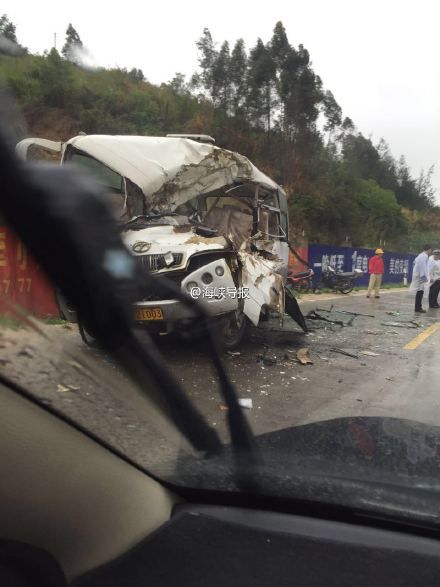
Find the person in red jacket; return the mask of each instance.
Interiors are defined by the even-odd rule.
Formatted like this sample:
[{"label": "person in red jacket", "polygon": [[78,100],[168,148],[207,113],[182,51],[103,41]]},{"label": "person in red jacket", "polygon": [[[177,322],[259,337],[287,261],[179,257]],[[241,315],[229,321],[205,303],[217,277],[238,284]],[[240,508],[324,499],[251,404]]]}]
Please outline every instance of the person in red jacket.
[{"label": "person in red jacket", "polygon": [[369,285],[366,298],[370,298],[374,288],[375,298],[379,298],[379,289],[382,281],[382,277],[384,273],[384,264],[383,257],[384,251],[380,248],[376,250],[374,256],[370,258],[368,267],[370,275]]}]

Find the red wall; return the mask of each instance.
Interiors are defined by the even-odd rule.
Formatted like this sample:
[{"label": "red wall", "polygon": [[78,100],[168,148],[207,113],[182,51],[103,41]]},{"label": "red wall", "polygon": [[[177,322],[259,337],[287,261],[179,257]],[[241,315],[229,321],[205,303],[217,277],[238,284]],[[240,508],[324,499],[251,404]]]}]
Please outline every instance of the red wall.
[{"label": "red wall", "polygon": [[9,313],[11,303],[16,304],[27,311],[39,317],[59,316],[59,311],[55,300],[54,289],[37,263],[30,257],[26,248],[10,229],[5,227],[0,227],[0,314]]}]

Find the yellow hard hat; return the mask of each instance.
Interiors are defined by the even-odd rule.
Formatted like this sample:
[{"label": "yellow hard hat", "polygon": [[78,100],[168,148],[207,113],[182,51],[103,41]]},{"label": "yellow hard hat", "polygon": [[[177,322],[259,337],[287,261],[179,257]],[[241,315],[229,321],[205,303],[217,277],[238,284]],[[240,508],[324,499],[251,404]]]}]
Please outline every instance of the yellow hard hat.
[{"label": "yellow hard hat", "polygon": [[378,254],[384,254],[384,251],[380,248],[379,248],[375,250],[375,254],[377,255]]}]

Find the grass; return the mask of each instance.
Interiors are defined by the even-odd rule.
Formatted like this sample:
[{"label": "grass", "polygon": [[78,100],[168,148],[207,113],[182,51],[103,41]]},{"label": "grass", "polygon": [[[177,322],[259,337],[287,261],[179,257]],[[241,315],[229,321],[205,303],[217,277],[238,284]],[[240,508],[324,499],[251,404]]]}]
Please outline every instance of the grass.
[{"label": "grass", "polygon": [[3,314],[5,315],[0,315],[0,328],[5,329],[18,330],[22,328],[24,328],[24,323],[19,319],[8,314]]},{"label": "grass", "polygon": [[43,319],[42,320],[43,324],[54,325],[63,325],[67,324],[67,321],[59,317],[54,316],[50,316]]},{"label": "grass", "polygon": [[[18,317],[8,314],[0,315],[0,328],[7,329],[18,330],[26,327],[25,322]],[[55,316],[49,316],[40,320],[43,324],[54,325],[63,325],[67,324],[66,320],[60,318]]]}]

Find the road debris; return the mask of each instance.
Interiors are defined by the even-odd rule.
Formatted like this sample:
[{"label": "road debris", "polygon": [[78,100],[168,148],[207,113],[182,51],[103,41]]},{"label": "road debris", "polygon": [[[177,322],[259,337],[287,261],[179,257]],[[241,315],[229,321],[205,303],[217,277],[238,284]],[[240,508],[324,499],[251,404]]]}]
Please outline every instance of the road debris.
[{"label": "road debris", "polygon": [[307,319],[312,320],[318,320],[327,322],[333,325],[338,325],[342,327],[346,325],[345,324],[344,322],[340,320],[332,320],[323,316],[320,314],[315,310],[311,310],[306,316]]},{"label": "road debris", "polygon": [[265,349],[263,354],[258,354],[257,357],[257,362],[262,362],[264,366],[269,366],[273,365],[277,363],[277,358],[273,356],[269,356],[266,354],[267,350]]},{"label": "road debris", "polygon": [[32,351],[27,347],[21,349],[18,353],[19,356],[24,356],[30,358],[34,358],[34,355]]},{"label": "road debris", "polygon": [[69,387],[66,386],[62,384],[58,384],[57,387],[57,391],[60,392],[66,392],[70,391]]},{"label": "road debris", "polygon": [[252,409],[253,405],[253,402],[251,398],[239,398],[238,401],[239,405],[244,408],[251,409]]},{"label": "road debris", "polygon": [[320,308],[316,308],[316,312],[317,310],[319,312],[322,311],[330,313],[332,312],[345,314],[355,316],[360,316],[364,317],[375,318],[375,317],[376,316],[367,314],[361,313],[345,310],[339,310],[334,308],[334,305],[331,305],[330,309]]},{"label": "road debris", "polygon": [[393,311],[389,311],[385,313],[388,315],[393,316],[400,316],[400,312]]},{"label": "road debris", "polygon": [[368,356],[375,357],[380,356],[380,353],[372,352],[374,351],[365,350],[364,351],[360,351],[359,354]]},{"label": "road debris", "polygon": [[227,351],[227,354],[233,357],[241,356],[241,353],[238,351]]},{"label": "road debris", "polygon": [[385,322],[381,325],[393,327],[408,328],[419,328],[420,326],[421,325],[417,322],[413,321],[403,321],[399,322]]},{"label": "road debris", "polygon": [[300,349],[296,352],[296,356],[299,362],[303,365],[313,364],[313,361],[310,356],[309,349],[310,348],[305,347]]},{"label": "road debris", "polygon": [[384,331],[382,330],[365,330],[364,333],[367,334],[374,335],[378,335],[383,334]]},{"label": "road debris", "polygon": [[342,349],[335,347],[329,349],[331,353],[332,352],[340,354],[353,358],[357,359],[360,357],[359,356],[352,352]]}]

